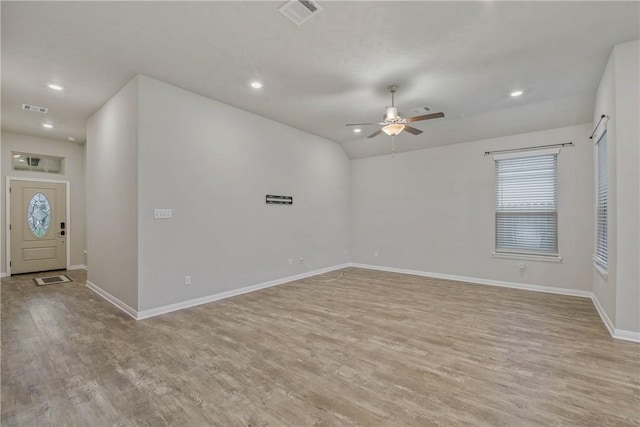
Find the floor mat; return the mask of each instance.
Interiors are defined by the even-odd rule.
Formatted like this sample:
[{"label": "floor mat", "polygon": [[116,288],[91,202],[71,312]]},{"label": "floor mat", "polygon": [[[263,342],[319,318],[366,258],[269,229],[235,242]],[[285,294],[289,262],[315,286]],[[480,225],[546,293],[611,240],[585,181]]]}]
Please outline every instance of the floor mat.
[{"label": "floor mat", "polygon": [[51,276],[33,279],[36,284],[36,285],[41,286],[55,284],[71,282],[73,281],[67,276],[65,275],[54,275],[56,276]]}]

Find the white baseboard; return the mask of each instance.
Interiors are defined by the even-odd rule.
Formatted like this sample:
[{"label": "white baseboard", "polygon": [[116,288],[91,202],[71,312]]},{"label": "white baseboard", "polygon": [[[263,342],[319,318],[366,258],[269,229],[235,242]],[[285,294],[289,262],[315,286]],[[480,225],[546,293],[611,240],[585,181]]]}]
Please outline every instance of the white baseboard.
[{"label": "white baseboard", "polygon": [[87,266],[83,264],[79,264],[81,265],[73,265],[69,266],[68,270],[79,270],[79,269],[87,271]]},{"label": "white baseboard", "polygon": [[364,264],[354,263],[348,264],[353,267],[390,272],[420,276],[425,277],[458,281],[476,284],[487,285],[541,292],[572,296],[588,298],[592,300],[597,311],[610,334],[613,338],[640,343],[640,333],[617,329],[604,310],[594,293],[590,291],[577,290],[536,285],[525,284],[513,282],[500,281],[436,273],[405,269]]},{"label": "white baseboard", "polygon": [[0,272],[0,278],[2,278],[7,277],[7,273],[5,272]]},{"label": "white baseboard", "polygon": [[138,313],[137,311],[122,301],[88,280],[87,280],[85,285],[97,294],[134,319],[137,319]]},{"label": "white baseboard", "polygon": [[619,329],[615,329],[614,332],[613,337],[617,339],[634,342],[639,343],[640,343],[640,333],[629,331]]},{"label": "white baseboard", "polygon": [[137,319],[139,320],[191,307],[223,299],[271,287],[325,273],[345,268],[351,265],[347,263],[308,272],[279,279],[277,279],[241,288],[202,297],[155,308],[144,310],[137,313]]},{"label": "white baseboard", "polygon": [[615,337],[615,328],[613,323],[600,303],[598,299],[594,293],[591,298],[593,303],[605,326],[609,332],[612,337]]},{"label": "white baseboard", "polygon": [[587,291],[561,288],[511,282],[453,275],[420,271],[390,267],[372,265],[355,263],[350,263],[353,267],[376,270],[406,274],[433,278],[457,281],[465,282],[469,283],[495,286],[533,291],[573,296],[591,298],[593,292]]}]

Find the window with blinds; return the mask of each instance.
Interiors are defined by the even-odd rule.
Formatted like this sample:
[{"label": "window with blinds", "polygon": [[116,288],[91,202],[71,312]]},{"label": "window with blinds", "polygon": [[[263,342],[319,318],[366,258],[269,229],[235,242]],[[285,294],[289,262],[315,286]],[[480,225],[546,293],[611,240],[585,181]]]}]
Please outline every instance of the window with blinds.
[{"label": "window with blinds", "polygon": [[606,270],[607,264],[608,242],[607,230],[608,224],[608,189],[607,146],[607,135],[605,131],[596,144],[597,181],[596,225],[596,245],[594,257],[594,261],[598,265]]},{"label": "window with blinds", "polygon": [[496,252],[557,256],[558,252],[557,229],[557,155],[559,150],[540,151],[499,156],[495,156],[496,178]]}]

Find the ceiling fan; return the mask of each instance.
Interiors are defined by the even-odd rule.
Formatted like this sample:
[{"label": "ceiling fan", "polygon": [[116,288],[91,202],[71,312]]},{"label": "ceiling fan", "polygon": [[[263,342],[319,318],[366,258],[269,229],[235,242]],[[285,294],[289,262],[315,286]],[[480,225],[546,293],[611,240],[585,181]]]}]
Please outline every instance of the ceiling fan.
[{"label": "ceiling fan", "polygon": [[393,137],[404,131],[406,131],[414,135],[417,135],[424,132],[407,124],[410,123],[425,120],[440,118],[445,117],[444,113],[440,112],[417,116],[406,118],[402,117],[402,115],[395,106],[394,101],[394,95],[398,88],[398,85],[391,85],[387,88],[391,95],[391,106],[386,107],[382,122],[376,123],[364,123],[348,124],[345,126],[355,126],[376,125],[384,126],[366,138],[372,138],[383,132],[388,135]]}]

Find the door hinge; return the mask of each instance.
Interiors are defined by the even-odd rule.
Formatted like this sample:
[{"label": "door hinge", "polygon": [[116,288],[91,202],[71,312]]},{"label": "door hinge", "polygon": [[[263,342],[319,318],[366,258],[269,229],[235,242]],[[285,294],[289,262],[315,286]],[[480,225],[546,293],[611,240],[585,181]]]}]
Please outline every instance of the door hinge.
[{"label": "door hinge", "polygon": [[12,265],[12,261],[10,261],[10,268]]},{"label": "door hinge", "polygon": [[12,189],[10,186],[9,191],[11,194]]},{"label": "door hinge", "polygon": [[10,223],[9,228],[11,231],[11,225]]}]

